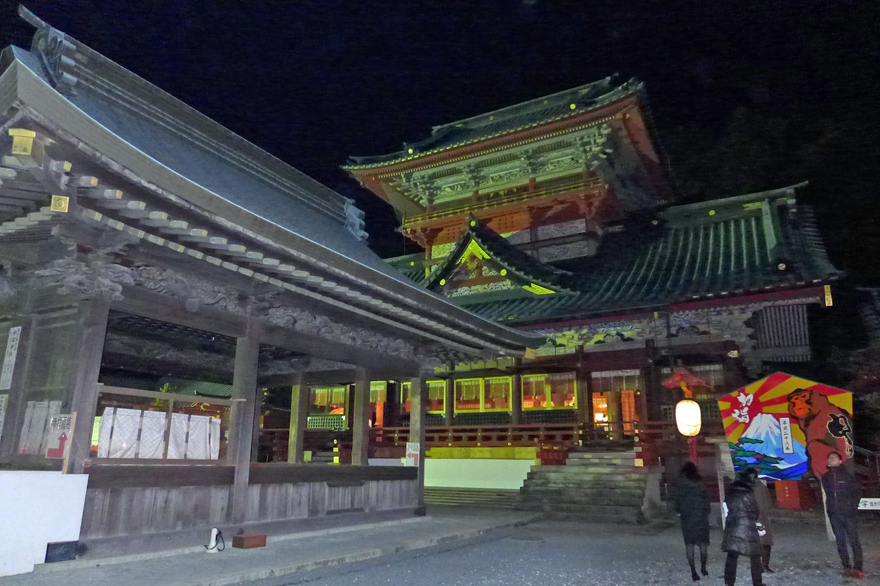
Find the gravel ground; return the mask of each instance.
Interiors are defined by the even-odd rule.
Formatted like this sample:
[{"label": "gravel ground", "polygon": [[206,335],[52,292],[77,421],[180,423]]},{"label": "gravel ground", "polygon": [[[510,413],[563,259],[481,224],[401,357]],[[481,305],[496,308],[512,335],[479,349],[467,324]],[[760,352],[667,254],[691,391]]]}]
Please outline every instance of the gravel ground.
[{"label": "gravel ground", "polygon": [[[678,527],[662,529],[554,522],[542,522],[482,540],[346,566],[336,569],[312,572],[278,582],[264,582],[251,586],[349,586],[353,585],[374,586],[385,584],[412,586],[634,586],[652,585],[665,586],[692,584]],[[842,577],[834,543],[826,540],[823,526],[794,523],[777,523],[772,565],[777,573],[764,575],[769,586],[825,586],[843,584],[863,584],[880,585],[880,530],[875,527],[861,527],[862,541],[866,556],[866,579],[848,580]],[[724,555],[720,550],[721,532],[713,531],[709,555],[709,575],[698,584],[722,585]],[[751,584],[746,560],[740,562],[737,584]]]}]

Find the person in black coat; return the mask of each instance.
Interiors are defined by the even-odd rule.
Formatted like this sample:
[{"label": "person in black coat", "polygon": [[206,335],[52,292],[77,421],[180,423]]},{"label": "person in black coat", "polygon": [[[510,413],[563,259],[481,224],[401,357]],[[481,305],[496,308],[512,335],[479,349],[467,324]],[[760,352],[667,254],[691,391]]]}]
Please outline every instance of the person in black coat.
[{"label": "person in black coat", "polygon": [[706,489],[694,463],[688,461],[682,469],[675,488],[674,510],[680,515],[688,563],[692,572],[692,580],[697,581],[701,580],[695,568],[695,546],[700,546],[701,570],[703,576],[709,576],[706,568],[709,540],[709,519],[710,505]]},{"label": "person in black coat", "polygon": [[[841,466],[842,458],[837,452],[831,452],[828,456],[828,470],[822,477],[822,483],[826,498],[826,510],[837,542],[837,546],[846,577],[862,578],[863,560],[862,550],[857,531],[856,514],[859,504],[859,491],[855,478]],[[851,566],[847,544],[853,548],[853,563]]]},{"label": "person in black coat", "polygon": [[757,525],[759,513],[748,471],[740,474],[728,489],[726,498],[727,512],[725,531],[721,549],[727,553],[724,576],[726,586],[734,586],[738,559],[740,555],[748,556],[750,560],[752,582],[753,586],[763,586],[762,577],[762,548]]}]

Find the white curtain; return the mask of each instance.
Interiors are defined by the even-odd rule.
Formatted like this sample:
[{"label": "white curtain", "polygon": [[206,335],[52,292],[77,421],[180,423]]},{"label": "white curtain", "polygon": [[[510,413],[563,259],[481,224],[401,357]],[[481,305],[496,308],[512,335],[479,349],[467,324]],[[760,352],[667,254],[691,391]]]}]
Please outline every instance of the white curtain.
[{"label": "white curtain", "polygon": [[188,423],[189,415],[178,413],[173,413],[172,416],[167,459],[184,459],[186,454]]},{"label": "white curtain", "polygon": [[217,418],[210,418],[210,458],[214,460],[219,459],[219,455],[221,435],[221,420]]},{"label": "white curtain", "polygon": [[[99,423],[98,458],[122,458],[161,459],[165,457],[165,431],[167,423],[167,413],[158,411],[143,411],[110,407],[106,407]],[[221,420],[207,416],[172,413],[167,459],[219,459],[221,435]]]},{"label": "white curtain", "polygon": [[135,458],[137,453],[137,446],[141,420],[141,410],[117,408],[115,415],[115,419],[113,423],[112,434],[110,441],[109,458]]},{"label": "white curtain", "polygon": [[144,459],[160,459],[164,457],[164,451],[165,443],[164,438],[167,419],[167,414],[163,412],[153,411],[144,411],[141,424],[140,441],[137,457]]},{"label": "white curtain", "polygon": [[210,418],[206,416],[196,415],[191,415],[189,423],[189,432],[187,444],[186,459],[210,459],[209,444],[209,436]]}]

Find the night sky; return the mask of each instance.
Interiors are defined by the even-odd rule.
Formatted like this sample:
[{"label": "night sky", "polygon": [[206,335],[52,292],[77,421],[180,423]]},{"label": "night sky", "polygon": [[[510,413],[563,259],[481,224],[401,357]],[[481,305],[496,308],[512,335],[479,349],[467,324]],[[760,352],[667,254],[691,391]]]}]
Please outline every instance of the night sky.
[{"label": "night sky", "polygon": [[[644,80],[662,147],[670,160],[682,201],[693,201],[810,181],[812,185],[801,200],[814,206],[835,263],[859,282],[869,282],[879,274],[880,128],[877,115],[880,5],[877,1],[703,1],[429,0],[301,0],[297,2],[33,0],[25,4],[43,19],[337,191],[357,199],[366,212],[372,247],[385,257],[412,251],[394,231],[396,222],[391,209],[362,190],[339,169],[349,155],[376,155],[398,150],[403,142],[424,139],[431,127],[583,84],[616,73]],[[12,1],[0,7],[0,43],[29,47],[33,29],[17,18]]]}]

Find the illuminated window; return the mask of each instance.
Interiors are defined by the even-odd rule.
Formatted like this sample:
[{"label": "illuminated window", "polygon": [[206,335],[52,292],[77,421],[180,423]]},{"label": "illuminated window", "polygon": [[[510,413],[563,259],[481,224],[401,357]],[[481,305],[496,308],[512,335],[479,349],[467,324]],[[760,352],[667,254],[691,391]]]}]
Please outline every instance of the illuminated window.
[{"label": "illuminated window", "polygon": [[[437,413],[441,414],[445,413],[445,404],[446,384],[446,380],[435,380],[431,381],[427,381],[428,389],[428,394],[427,413]],[[404,413],[410,413],[411,409],[411,382],[405,382],[400,384],[401,392],[401,405],[404,405]]]},{"label": "illuminated window", "polygon": [[510,411],[511,377],[501,377],[499,378],[489,378],[485,379],[484,390],[484,397],[483,401],[484,411]]},{"label": "illuminated window", "polygon": [[310,389],[311,403],[309,415],[344,415],[345,409],[347,390],[347,386],[335,386],[333,387],[316,387]]},{"label": "illuminated window", "polygon": [[522,380],[523,410],[564,409],[575,409],[577,405],[576,377],[575,373],[559,373],[555,374],[525,375]]},{"label": "illuminated window", "polygon": [[637,400],[643,386],[640,370],[623,370],[615,371],[592,372],[592,379],[593,392],[592,397],[594,423],[604,423],[615,417],[616,404],[619,400],[620,412],[620,421],[624,422],[624,430],[629,431],[635,428],[631,423],[639,421],[639,414]]},{"label": "illuminated window", "polygon": [[482,403],[481,399],[483,386],[483,379],[468,379],[464,380],[455,380],[455,412],[477,412],[482,411],[481,407]]},{"label": "illuminated window", "polygon": [[385,402],[387,394],[387,381],[372,381],[370,385],[370,402],[373,403]]}]

